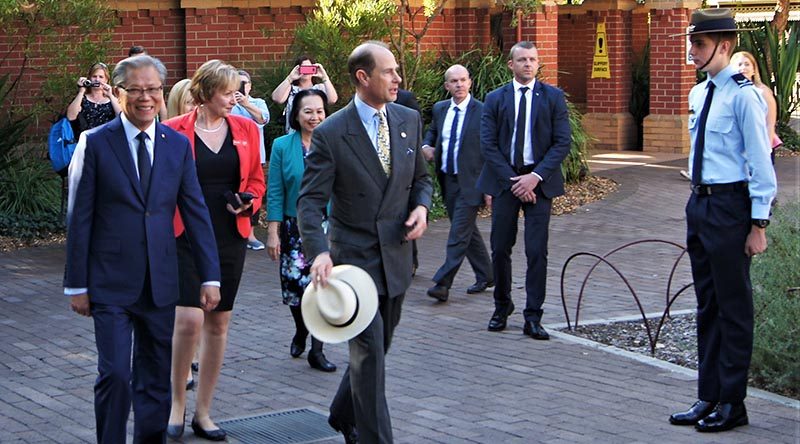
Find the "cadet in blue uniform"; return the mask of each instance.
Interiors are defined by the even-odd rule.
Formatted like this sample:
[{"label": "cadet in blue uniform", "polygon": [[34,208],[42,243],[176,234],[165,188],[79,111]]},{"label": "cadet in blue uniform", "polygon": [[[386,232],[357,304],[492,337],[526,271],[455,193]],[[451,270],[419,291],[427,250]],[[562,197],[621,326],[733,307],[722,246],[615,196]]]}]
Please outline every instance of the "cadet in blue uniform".
[{"label": "cadet in blue uniform", "polygon": [[736,44],[736,27],[732,12],[727,8],[694,11],[689,30],[691,45],[690,55],[698,69],[708,74],[707,79],[694,87],[689,94],[689,128],[692,144],[689,160],[692,193],[686,207],[687,225],[687,242],[697,300],[698,357],[699,361],[698,400],[689,410],[671,415],[670,422],[676,425],[694,425],[699,432],[719,432],[749,423],[744,403],[753,341],[753,303],[749,270],[752,256],[764,251],[767,246],[765,231],[768,221],[770,204],[776,193],[776,180],[769,156],[770,148],[765,123],[766,105],[754,85],[728,64]]}]

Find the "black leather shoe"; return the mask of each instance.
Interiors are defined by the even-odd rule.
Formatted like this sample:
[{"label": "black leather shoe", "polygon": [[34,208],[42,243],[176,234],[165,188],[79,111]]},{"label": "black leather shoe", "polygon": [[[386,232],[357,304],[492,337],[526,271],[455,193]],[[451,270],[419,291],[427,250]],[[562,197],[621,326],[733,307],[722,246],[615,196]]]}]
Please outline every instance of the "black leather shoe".
[{"label": "black leather shoe", "polygon": [[709,415],[713,411],[717,404],[716,402],[710,402],[698,400],[688,410],[672,414],[669,419],[669,422],[674,425],[695,425],[699,421]]},{"label": "black leather shoe", "polygon": [[730,403],[722,403],[718,404],[712,413],[699,421],[695,426],[695,429],[700,432],[705,432],[712,433],[730,430],[736,427],[749,424],[746,409],[743,402],[734,404]]},{"label": "black leather shoe", "polygon": [[311,367],[318,370],[325,372],[335,372],[337,369],[336,365],[328,361],[323,353],[314,353],[313,350],[308,354],[308,362]]},{"label": "black leather shoe", "polygon": [[505,329],[507,325],[507,317],[512,314],[515,308],[513,302],[510,302],[505,312],[500,311],[500,309],[496,308],[494,313],[492,316],[488,325],[488,331],[501,331]]},{"label": "black leather shoe", "polygon": [[184,409],[183,421],[178,425],[168,424],[167,426],[166,433],[167,437],[173,440],[179,440],[184,433],[185,423],[185,411]]},{"label": "black leather shoe", "polygon": [[483,281],[479,281],[474,284],[468,288],[466,292],[469,294],[475,294],[484,292],[488,288],[494,287],[494,281],[489,281],[487,282]]},{"label": "black leather shoe", "polygon": [[299,357],[305,350],[305,346],[306,338],[298,338],[296,335],[292,340],[290,347],[290,355],[294,358]]},{"label": "black leather shoe", "polygon": [[523,328],[523,333],[537,340],[549,340],[550,336],[547,332],[538,321],[526,321]]},{"label": "black leather shoe", "polygon": [[196,386],[196,382],[195,382],[194,378],[187,380],[186,386],[186,390],[189,391],[193,390]]},{"label": "black leather shoe", "polygon": [[344,437],[346,444],[358,444],[359,438],[357,430],[355,426],[351,424],[346,424],[337,422],[333,418],[329,418],[328,422],[331,427],[338,432],[342,433]]},{"label": "black leather shoe", "polygon": [[435,285],[427,290],[427,295],[441,302],[445,302],[448,300],[449,292],[448,288],[444,286],[440,285]]},{"label": "black leather shoe", "polygon": [[194,416],[191,423],[192,430],[197,437],[212,441],[225,441],[227,434],[223,429],[219,428],[212,430],[206,430],[201,427],[197,421]]}]

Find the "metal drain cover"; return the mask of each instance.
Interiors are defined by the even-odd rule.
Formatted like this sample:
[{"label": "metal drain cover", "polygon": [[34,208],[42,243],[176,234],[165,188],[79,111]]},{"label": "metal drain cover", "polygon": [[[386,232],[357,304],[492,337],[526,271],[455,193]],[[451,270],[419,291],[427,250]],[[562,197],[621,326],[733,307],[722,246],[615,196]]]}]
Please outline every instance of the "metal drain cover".
[{"label": "metal drain cover", "polygon": [[218,425],[227,432],[229,442],[236,442],[248,444],[274,443],[282,444],[308,443],[326,439],[334,438],[339,434],[329,426],[325,415],[307,408],[301,408],[241,418],[236,418],[219,422]]}]

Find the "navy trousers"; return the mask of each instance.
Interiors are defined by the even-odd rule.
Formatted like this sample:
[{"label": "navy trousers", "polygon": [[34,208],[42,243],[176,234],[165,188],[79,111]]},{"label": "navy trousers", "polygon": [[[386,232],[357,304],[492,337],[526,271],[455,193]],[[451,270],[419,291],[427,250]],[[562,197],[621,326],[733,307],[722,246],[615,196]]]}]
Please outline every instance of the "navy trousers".
[{"label": "navy trousers", "polygon": [[524,214],[524,239],[527,262],[525,287],[527,299],[523,314],[526,321],[540,321],[543,313],[542,306],[545,299],[546,286],[549,225],[552,201],[544,197],[537,186],[536,192],[537,200],[535,204],[521,202],[510,190],[505,190],[493,198],[492,207],[491,252],[495,279],[496,283],[494,292],[495,308],[506,309],[511,302],[511,253],[517,237],[519,212],[521,208]]},{"label": "navy trousers", "polygon": [[744,251],[746,238],[751,228],[751,205],[747,190],[742,190],[705,196],[692,195],[686,207],[687,223],[687,244],[697,300],[697,324],[699,368],[698,389],[698,399],[711,402],[736,403],[744,400],[746,395],[747,377],[752,352],[753,336],[753,303],[749,268],[751,261]]},{"label": "navy trousers", "polygon": [[126,427],[132,403],[134,412],[134,443],[165,443],[171,400],[170,391],[171,345],[175,315],[175,305],[155,307],[150,290],[149,279],[145,279],[145,290],[137,302],[126,307],[103,304],[92,304],[91,311],[95,326],[95,336],[98,355],[98,377],[95,384],[95,407],[97,442],[101,444],[117,444],[126,442]]}]

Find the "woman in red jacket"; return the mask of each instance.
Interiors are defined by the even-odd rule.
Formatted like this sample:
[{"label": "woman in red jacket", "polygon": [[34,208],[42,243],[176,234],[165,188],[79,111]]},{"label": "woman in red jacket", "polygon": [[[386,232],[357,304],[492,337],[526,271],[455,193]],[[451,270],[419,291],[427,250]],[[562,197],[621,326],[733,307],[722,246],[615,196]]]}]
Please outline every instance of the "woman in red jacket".
[{"label": "woman in red jacket", "polygon": [[189,242],[185,239],[183,224],[177,212],[175,218],[175,229],[179,260],[180,297],[176,311],[172,358],[172,404],[167,431],[169,438],[177,439],[182,435],[185,423],[186,401],[185,382],[197,344],[201,341],[198,391],[194,416],[191,425],[196,436],[220,442],[226,438],[225,431],[216,426],[210,417],[210,406],[223,361],[229,323],[245,260],[247,239],[251,229],[250,216],[257,211],[266,188],[259,153],[260,140],[257,126],[250,119],[228,114],[236,103],[234,95],[239,86],[239,74],[235,68],[218,60],[211,60],[202,65],[193,76],[190,87],[191,95],[198,106],[193,112],[168,120],[165,124],[187,136],[193,147],[198,176],[214,229],[219,254],[222,280],[220,303],[214,311],[205,312],[200,308],[199,293],[201,282],[194,265]]}]

